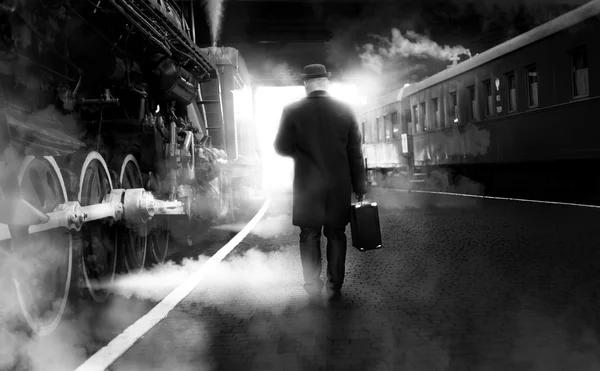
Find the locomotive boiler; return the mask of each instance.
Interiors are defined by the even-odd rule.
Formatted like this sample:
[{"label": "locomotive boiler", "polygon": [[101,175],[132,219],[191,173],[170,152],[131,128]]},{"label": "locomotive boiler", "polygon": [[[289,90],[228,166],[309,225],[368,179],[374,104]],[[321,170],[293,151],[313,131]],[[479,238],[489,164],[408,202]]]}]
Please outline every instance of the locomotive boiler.
[{"label": "locomotive boiler", "polygon": [[219,47],[199,48],[194,41],[195,35],[179,8],[171,0],[1,0],[0,5],[0,242],[4,269],[9,270],[20,312],[32,330],[40,334],[52,333],[62,318],[70,294],[83,294],[97,301],[104,301],[109,294],[101,283],[112,280],[118,271],[134,272],[150,264],[163,262],[167,255],[173,217],[212,222],[234,218],[236,202],[233,190],[258,171],[253,121],[251,80],[237,49]]}]

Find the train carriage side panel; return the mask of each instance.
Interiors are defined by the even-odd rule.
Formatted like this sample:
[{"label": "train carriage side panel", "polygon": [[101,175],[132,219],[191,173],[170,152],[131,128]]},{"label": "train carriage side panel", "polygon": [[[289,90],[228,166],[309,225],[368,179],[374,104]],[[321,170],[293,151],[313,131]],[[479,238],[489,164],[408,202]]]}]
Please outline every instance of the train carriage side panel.
[{"label": "train carriage side panel", "polygon": [[365,130],[363,150],[367,163],[369,169],[377,169],[385,171],[406,167],[408,163],[408,158],[402,149],[402,136],[405,125],[403,123],[401,102],[397,99],[398,91],[390,93],[388,97],[384,97],[377,100],[369,107],[363,110],[358,117]]},{"label": "train carriage side panel", "polygon": [[[480,129],[489,131],[492,143],[489,153],[472,161],[494,163],[501,162],[546,161],[565,159],[598,157],[598,147],[596,138],[600,132],[600,128],[594,122],[593,113],[600,109],[597,88],[600,82],[594,72],[594,61],[598,62],[600,49],[594,41],[600,29],[600,22],[596,17],[590,20],[540,41],[496,61],[486,68],[475,71],[483,78],[494,80],[498,78],[500,85],[499,93],[500,101],[496,106],[496,111],[501,107],[501,112],[493,112],[491,116],[476,124]],[[585,50],[590,68],[587,75],[588,97],[574,98],[572,93],[574,80],[571,62],[571,53],[582,46]],[[515,71],[517,82],[517,106],[514,113],[508,111],[508,93],[503,87],[506,83],[505,72]],[[536,88],[529,84],[527,67],[535,65],[537,82]],[[538,91],[537,106],[530,107],[530,92],[534,90]]]},{"label": "train carriage side panel", "polygon": [[[598,99],[600,76],[594,68],[600,60],[600,47],[593,41],[600,30],[600,22],[596,16],[578,24],[447,80],[413,93],[404,101],[409,102],[413,118],[423,107],[430,112],[432,99],[442,95],[445,101],[453,90],[457,92],[459,111],[457,124],[444,128],[431,128],[432,116],[428,111],[416,127],[414,138],[415,165],[502,163],[582,158],[598,158],[599,151],[596,139],[600,133],[600,128],[592,122],[599,107]],[[586,72],[579,71],[579,77],[575,76],[571,63],[572,52],[584,49],[588,68]],[[528,66],[536,66],[538,99],[538,107],[529,107],[529,91],[535,89],[528,81]],[[578,82],[590,92],[586,97],[573,98],[573,85],[577,78],[584,80],[587,74],[587,83]],[[509,113],[510,93],[507,86],[510,77],[516,84],[516,108]],[[487,116],[488,93],[491,89],[491,111]],[[475,93],[475,106],[471,108],[471,93]],[[421,129],[422,125],[428,125],[428,130]]]}]

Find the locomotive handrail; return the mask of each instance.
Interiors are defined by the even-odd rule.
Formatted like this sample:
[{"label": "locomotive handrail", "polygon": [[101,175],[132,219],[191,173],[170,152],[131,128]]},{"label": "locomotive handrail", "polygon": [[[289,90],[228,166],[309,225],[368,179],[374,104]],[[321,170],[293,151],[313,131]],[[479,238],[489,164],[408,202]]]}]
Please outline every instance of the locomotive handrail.
[{"label": "locomotive handrail", "polygon": [[100,31],[91,23],[84,17],[80,14],[67,2],[63,2],[63,5],[66,6],[69,10],[71,12],[77,16],[80,19],[98,35],[108,43],[110,44],[112,49],[118,54],[122,56],[126,55],[125,51],[121,49],[114,43],[110,40]]},{"label": "locomotive handrail", "polygon": [[210,63],[205,59],[200,50],[196,45],[192,43],[188,36],[178,30],[174,26],[169,20],[165,18],[163,14],[159,12],[147,2],[142,1],[141,3],[146,9],[148,11],[152,13],[159,19],[162,24],[162,26],[178,43],[186,48],[190,53],[195,54],[195,58],[192,57],[185,52],[180,50],[172,45],[170,46],[179,53],[195,61],[199,65],[206,70],[213,69]]},{"label": "locomotive handrail", "polygon": [[151,34],[151,32],[157,34],[157,36],[163,38],[164,36],[144,19],[133,9],[132,10],[131,6],[122,0],[119,0],[126,6],[135,14],[140,18],[142,22],[146,23],[146,27],[150,28],[150,31],[146,30],[142,25],[134,20],[125,10],[122,6],[116,3],[116,0],[109,0],[118,11],[133,24],[137,26],[139,30],[147,36],[163,50],[170,57],[172,53],[165,43],[161,41],[155,36]]}]

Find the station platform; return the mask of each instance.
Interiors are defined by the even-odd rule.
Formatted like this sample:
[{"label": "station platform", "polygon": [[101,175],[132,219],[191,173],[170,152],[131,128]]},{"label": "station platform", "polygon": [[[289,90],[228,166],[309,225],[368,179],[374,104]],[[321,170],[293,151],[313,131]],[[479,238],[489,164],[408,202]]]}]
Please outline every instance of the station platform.
[{"label": "station platform", "polygon": [[568,370],[600,370],[600,346],[598,342],[600,327],[600,209],[436,195],[377,191],[368,198],[379,203],[384,247],[378,251],[360,252],[350,245],[350,226],[347,230],[349,244],[343,301],[329,305],[324,296],[322,307],[311,307],[302,288],[302,275],[298,249],[298,228],[292,227],[290,217],[276,208],[257,227],[257,235],[251,235],[223,261],[221,269],[203,282],[161,322],[142,338],[112,366],[112,370],[291,370],[362,370],[366,371],[417,370],[467,371],[472,370]]}]

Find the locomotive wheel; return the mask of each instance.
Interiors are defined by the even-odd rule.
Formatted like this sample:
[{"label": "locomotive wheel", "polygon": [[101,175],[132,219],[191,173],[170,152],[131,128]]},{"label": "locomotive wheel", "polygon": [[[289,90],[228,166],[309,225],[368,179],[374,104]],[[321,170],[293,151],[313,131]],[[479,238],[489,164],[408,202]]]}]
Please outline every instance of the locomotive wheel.
[{"label": "locomotive wheel", "polygon": [[148,265],[155,264],[161,264],[165,262],[167,256],[170,240],[170,218],[167,216],[156,216],[149,222],[151,230],[149,237],[149,254]]},{"label": "locomotive wheel", "polygon": [[[118,227],[118,231],[119,235],[117,248],[120,253],[121,260],[125,269],[128,273],[137,272],[144,268],[147,251],[147,244],[148,236],[146,223],[127,223],[121,222]],[[143,181],[141,172],[138,163],[133,155],[129,154],[121,161],[115,161],[120,162],[119,175],[119,187],[126,189],[139,188],[143,188]]]},{"label": "locomotive wheel", "polygon": [[[81,271],[84,283],[93,299],[98,302],[102,302],[108,297],[109,293],[102,285],[106,283],[112,284],[116,272],[117,258],[117,235],[115,229],[105,220],[98,220],[83,224],[80,236],[82,244],[80,258]],[[101,203],[103,199],[113,189],[108,168],[103,158],[98,152],[92,151],[85,156],[80,173],[77,194],[77,199],[82,206],[97,204]]]},{"label": "locomotive wheel", "polygon": [[[62,228],[28,235],[27,228],[20,228],[11,240],[11,248],[22,265],[13,268],[13,280],[22,314],[30,328],[39,335],[47,335],[57,327],[65,311],[71,283],[73,246],[72,235]],[[22,198],[45,213],[53,211],[57,206],[67,201],[67,191],[59,168],[55,160],[51,157],[36,158],[28,155],[22,163],[18,175],[18,180]]]}]

